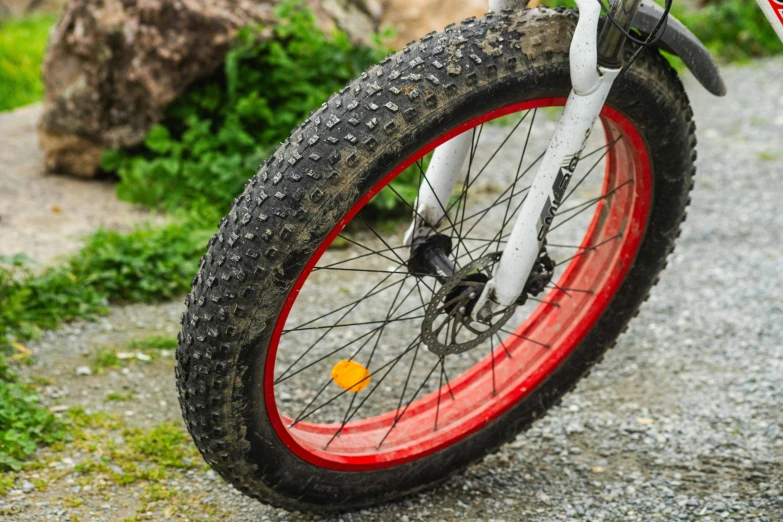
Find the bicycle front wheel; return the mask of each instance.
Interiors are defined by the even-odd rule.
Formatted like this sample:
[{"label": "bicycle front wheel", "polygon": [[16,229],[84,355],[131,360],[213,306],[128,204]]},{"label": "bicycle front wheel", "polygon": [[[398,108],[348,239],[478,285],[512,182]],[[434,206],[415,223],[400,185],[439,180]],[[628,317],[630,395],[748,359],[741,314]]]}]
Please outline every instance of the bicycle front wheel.
[{"label": "bicycle front wheel", "polygon": [[[543,415],[611,346],[647,296],[674,245],[692,184],[695,139],[689,103],[675,72],[657,52],[647,51],[617,80],[550,229],[540,291],[481,325],[469,321],[470,291],[490,278],[569,92],[568,45],[576,20],[573,13],[539,9],[463,22],[392,55],[334,96],[285,142],[248,185],[210,245],[188,301],[178,353],[178,390],[188,429],[212,468],[245,493],[288,509],[350,509],[392,499],[437,482],[491,452]],[[442,202],[446,215],[436,232],[448,240],[456,273],[448,280],[412,270],[403,237],[431,150],[458,135],[470,136],[471,149],[453,198]],[[405,221],[389,219],[389,209],[404,211]]]}]

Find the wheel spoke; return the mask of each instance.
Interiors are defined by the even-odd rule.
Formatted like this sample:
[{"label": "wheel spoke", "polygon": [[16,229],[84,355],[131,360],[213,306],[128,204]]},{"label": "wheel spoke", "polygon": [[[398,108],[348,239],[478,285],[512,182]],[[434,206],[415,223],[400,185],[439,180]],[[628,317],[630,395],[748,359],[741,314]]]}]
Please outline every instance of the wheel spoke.
[{"label": "wheel spoke", "polygon": [[[297,330],[301,327],[306,326],[326,317],[350,307],[355,306],[367,299],[373,297],[398,284],[401,284],[405,279],[404,279],[390,284],[376,291],[377,285],[369,292],[357,300],[340,307],[308,321],[288,330],[289,331]],[[382,283],[389,279],[392,275],[389,275],[380,282]],[[400,273],[400,275],[408,275],[404,273]]]},{"label": "wheel spoke", "polygon": [[[335,433],[326,444],[324,449],[327,449],[329,445],[340,433],[344,428],[347,423],[357,395],[358,394],[354,393],[348,407],[345,412],[341,425]],[[370,368],[372,363],[373,358],[385,329],[385,325],[379,332],[366,364],[366,368]],[[395,312],[395,305],[403,286],[402,284],[396,294],[387,312],[386,317],[387,321]],[[412,291],[414,287],[413,286],[409,292],[400,304],[405,301]]]},{"label": "wheel spoke", "polygon": [[451,400],[455,400],[455,395],[451,387],[450,380],[448,376],[448,374],[445,368],[445,360],[444,363],[441,367],[441,371],[445,380],[449,393]]},{"label": "wheel spoke", "polygon": [[[385,252],[392,250],[405,249],[410,247],[404,245],[403,246],[395,247],[391,249],[373,250],[371,252],[352,257],[347,259],[332,263],[331,264],[319,267],[315,267],[314,269],[326,269],[341,265],[349,262],[354,261],[368,257],[374,255],[380,255],[380,253]],[[393,262],[398,263],[395,259]]]},{"label": "wheel spoke", "polygon": [[555,266],[559,266],[565,263],[570,261],[575,258],[583,255],[589,252],[591,252],[604,245],[621,237],[623,235],[618,233],[618,234],[607,239],[597,244],[585,248],[580,252],[574,255],[555,264]]},{"label": "wheel spoke", "polygon": [[[399,264],[401,266],[405,266],[405,262],[397,254],[395,248],[390,247],[384,243],[388,247],[383,251],[391,251],[397,258],[397,260],[385,255],[382,255],[381,252],[364,245],[355,240],[341,234],[340,233],[339,237],[359,247],[368,251],[372,254],[378,255],[383,258],[389,260],[390,262]],[[360,217],[361,220],[364,221],[364,219]],[[379,236],[379,239],[383,240]]]},{"label": "wheel spoke", "polygon": [[[428,185],[438,204],[443,213],[443,217],[448,221],[450,228],[446,230],[457,230],[453,222],[449,216],[443,204],[433,188],[431,184],[424,174],[421,166],[417,161],[417,165],[422,175],[421,176],[422,180]],[[461,238],[457,237],[458,244]]]},{"label": "wheel spoke", "polygon": [[388,437],[391,432],[397,425],[399,421],[403,416],[414,401],[429,379],[436,368],[439,366],[440,362],[437,362],[430,370],[425,378],[417,389],[410,401],[406,405],[402,412],[397,416],[395,418],[391,426],[384,436],[378,444],[376,449],[379,449]]},{"label": "wheel spoke", "polygon": [[[475,228],[487,214],[490,210],[503,202],[494,203],[482,211],[473,215],[475,216],[479,216],[477,220],[471,226],[466,233],[466,235],[471,233]],[[538,162],[544,156],[545,152],[543,152],[520,176],[520,178],[529,172]],[[527,187],[514,194],[512,190],[510,198],[512,199],[517,195],[521,194],[528,191],[531,187]],[[511,189],[510,187],[504,191],[501,196]],[[470,217],[466,219],[470,219]]]},{"label": "wheel spoke", "polygon": [[497,336],[498,341],[501,345],[503,347],[504,351],[509,359],[513,358],[505,343],[501,338],[499,335],[495,334],[496,338]]},{"label": "wheel spoke", "polygon": [[382,323],[383,326],[396,322],[414,320],[423,318],[423,315],[403,319],[383,320],[370,321],[354,323],[349,323],[301,328],[294,330],[284,330],[284,332],[317,330],[327,328],[337,328],[361,326],[376,324]]},{"label": "wheel spoke", "polygon": [[[287,373],[321,341],[334,329],[332,327],[325,332],[302,353],[282,374],[278,379],[282,379]],[[391,277],[392,273],[386,276],[378,283],[362,298],[358,300],[339,318],[335,324],[339,323],[341,321],[362,302],[367,299],[370,294],[379,286]],[[393,284],[402,284],[405,280],[404,277],[403,279]]]},{"label": "wheel spoke", "polygon": [[[606,156],[614,147],[621,137],[618,137],[608,145],[606,149],[603,153],[599,158],[571,189],[567,195],[565,196],[560,205],[564,204],[577,189],[585,180],[595,169]],[[584,158],[580,158],[583,160]]]},{"label": "wheel spoke", "polygon": [[319,271],[323,270],[336,271],[355,272],[364,273],[378,273],[387,274],[408,275],[424,277],[432,274],[412,272],[401,272],[385,270],[363,269],[346,268],[324,267],[315,267],[312,271]]},{"label": "wheel spoke", "polygon": [[491,360],[492,382],[492,394],[493,396],[497,395],[496,383],[495,362],[494,351],[494,347],[491,341],[491,335],[488,341],[489,341],[489,353]]},{"label": "wheel spoke", "polygon": [[[537,109],[535,109],[530,123],[523,148],[521,153],[516,172],[514,181],[512,185],[511,192],[513,194],[517,184],[519,182],[521,169],[529,142],[530,137],[537,112]],[[501,242],[500,239],[503,235],[506,226],[510,221],[512,216],[508,216],[511,206],[512,199],[509,199],[507,203],[500,230],[497,236],[498,245],[495,251],[499,250]]]},{"label": "wheel spoke", "polygon": [[625,136],[621,135],[614,140],[600,147],[599,147],[587,154],[580,156],[580,161],[588,158],[596,154],[609,147],[614,147],[612,146]]},{"label": "wheel spoke", "polygon": [[568,218],[549,229],[549,233],[550,233],[574,218],[592,207],[592,206],[614,194],[616,191],[632,182],[634,179],[630,179],[602,195],[579,205],[570,208],[559,213],[556,217],[560,217],[573,211],[579,209],[576,213],[568,217]]},{"label": "wheel spoke", "polygon": [[532,343],[546,348],[547,348],[551,347],[547,344],[536,341],[528,337],[523,336],[511,331],[507,330],[503,328],[500,328],[500,331],[518,338]]},{"label": "wheel spoke", "polygon": [[420,334],[414,340],[406,349],[404,352],[385,365],[376,370],[374,373],[377,373],[387,367],[388,368],[384,374],[376,383],[356,408],[343,423],[342,427],[337,430],[327,445],[331,443],[334,439],[344,427],[357,413],[378,388],[402,358],[413,349],[417,349],[420,344]]},{"label": "wheel spoke", "polygon": [[553,303],[553,302],[540,299],[530,296],[528,296],[528,299],[532,301],[551,306],[556,307],[561,306],[557,303]]},{"label": "wheel spoke", "polygon": [[[298,423],[300,419],[304,416],[308,409],[322,394],[327,388],[333,379],[327,378],[324,383],[322,387],[319,391],[310,401],[305,407],[297,416],[291,426],[293,426]],[[355,357],[359,354],[373,337],[374,334],[368,337],[354,353],[350,356],[349,361],[353,361]]]},{"label": "wheel spoke", "polygon": [[[488,166],[496,156],[502,148],[508,141],[517,129],[526,118],[530,111],[526,111],[525,115],[521,118],[493,153],[489,159],[474,178],[472,183],[468,186],[468,190],[472,184],[476,182],[479,178],[485,171]],[[449,210],[452,208],[450,206]]]},{"label": "wheel spoke", "polygon": [[554,288],[559,290],[565,293],[571,292],[578,293],[583,293],[594,294],[593,290],[585,289],[566,288],[558,286],[559,285],[554,284]]},{"label": "wheel spoke", "polygon": [[441,391],[443,383],[443,369],[442,369],[444,362],[444,356],[440,356],[439,361],[441,367],[441,371],[439,373],[438,393],[437,400],[434,425],[433,431],[437,431],[439,414],[440,409],[441,397]]},{"label": "wheel spoke", "polygon": [[392,249],[390,246],[376,230],[369,224],[365,218],[360,215],[357,215],[358,218],[388,249],[390,249],[395,256],[399,261],[402,266],[406,266],[406,262],[397,254],[396,250]]},{"label": "wheel spoke", "polygon": [[[530,187],[525,188],[516,193],[512,192],[511,197],[503,198],[513,188],[509,186],[487,207],[468,216],[465,220],[469,220],[479,216],[484,216],[492,209],[504,203],[520,194],[528,191]],[[545,155],[546,149],[530,164],[520,176],[520,178],[527,174]],[[611,144],[607,144],[592,151],[583,157],[582,159],[589,157],[601,151]],[[465,235],[469,234],[475,227],[478,223],[477,221]],[[615,139],[612,144],[618,142]],[[507,235],[503,237],[509,237]],[[519,205],[517,209],[518,212]]]}]

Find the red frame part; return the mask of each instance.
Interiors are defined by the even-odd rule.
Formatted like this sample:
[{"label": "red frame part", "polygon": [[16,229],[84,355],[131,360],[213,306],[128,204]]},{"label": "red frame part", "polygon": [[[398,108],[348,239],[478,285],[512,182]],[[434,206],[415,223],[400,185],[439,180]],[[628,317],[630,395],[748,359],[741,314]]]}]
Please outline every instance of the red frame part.
[{"label": "red frame part", "polygon": [[[278,344],[291,309],[305,281],[320,258],[335,238],[359,211],[386,185],[409,166],[444,142],[481,124],[508,114],[536,108],[565,105],[566,98],[557,97],[523,102],[490,112],[461,125],[425,146],[384,177],[346,214],[313,254],[291,291],[277,320],[267,355],[264,377],[264,395],[269,416],[279,438],[294,454],[316,466],[345,471],[365,471],[398,465],[436,452],[479,430],[499,417],[538,387],[565,360],[592,328],[618,290],[642,242],[652,197],[652,177],[648,151],[639,132],[623,114],[607,106],[600,113],[608,143],[623,135],[607,156],[604,190],[633,180],[599,203],[582,243],[583,248],[610,239],[614,247],[587,250],[570,262],[558,282],[562,288],[582,288],[590,281],[593,292],[568,296],[555,289],[545,299],[561,306],[540,305],[516,331],[518,335],[535,339],[550,346],[545,347],[511,336],[502,342],[514,358],[508,359],[502,345],[449,384],[458,400],[443,400],[449,395],[445,387],[419,399],[410,405],[380,449],[376,447],[398,412],[392,411],[376,417],[349,422],[329,446],[328,452],[323,450],[338,426],[300,422],[290,429],[291,420],[279,415],[274,392],[274,367]],[[496,396],[486,382],[491,373],[492,356],[495,360]],[[439,392],[442,393],[437,431],[433,430],[434,410]]]},{"label": "red frame part", "polygon": [[762,10],[779,37],[783,44],[783,0],[757,0],[758,5]]}]

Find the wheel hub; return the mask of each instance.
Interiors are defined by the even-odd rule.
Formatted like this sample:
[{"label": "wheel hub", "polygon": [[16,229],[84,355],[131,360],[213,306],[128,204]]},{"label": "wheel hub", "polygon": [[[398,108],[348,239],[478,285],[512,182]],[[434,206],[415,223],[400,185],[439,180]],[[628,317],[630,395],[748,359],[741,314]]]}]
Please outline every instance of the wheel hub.
[{"label": "wheel hub", "polygon": [[421,332],[422,340],[431,352],[441,356],[463,353],[478,346],[496,334],[515,312],[516,304],[496,312],[485,321],[476,321],[471,318],[471,312],[483,290],[486,283],[492,276],[492,268],[499,260],[502,253],[496,252],[475,260],[452,275],[434,295],[426,310]]}]

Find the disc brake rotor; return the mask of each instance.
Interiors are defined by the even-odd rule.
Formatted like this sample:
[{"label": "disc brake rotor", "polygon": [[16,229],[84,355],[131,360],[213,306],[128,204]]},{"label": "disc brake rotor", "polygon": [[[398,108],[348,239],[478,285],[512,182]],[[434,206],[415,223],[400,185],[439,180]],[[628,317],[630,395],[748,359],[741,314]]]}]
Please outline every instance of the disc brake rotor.
[{"label": "disc brake rotor", "polygon": [[516,311],[516,304],[496,312],[487,323],[472,320],[471,315],[472,308],[484,288],[484,283],[475,275],[485,272],[491,277],[491,267],[499,261],[501,253],[497,252],[486,255],[471,262],[458,271],[435,293],[426,310],[422,325],[422,341],[430,351],[440,356],[463,353],[478,346],[489,339],[500,330]]}]

